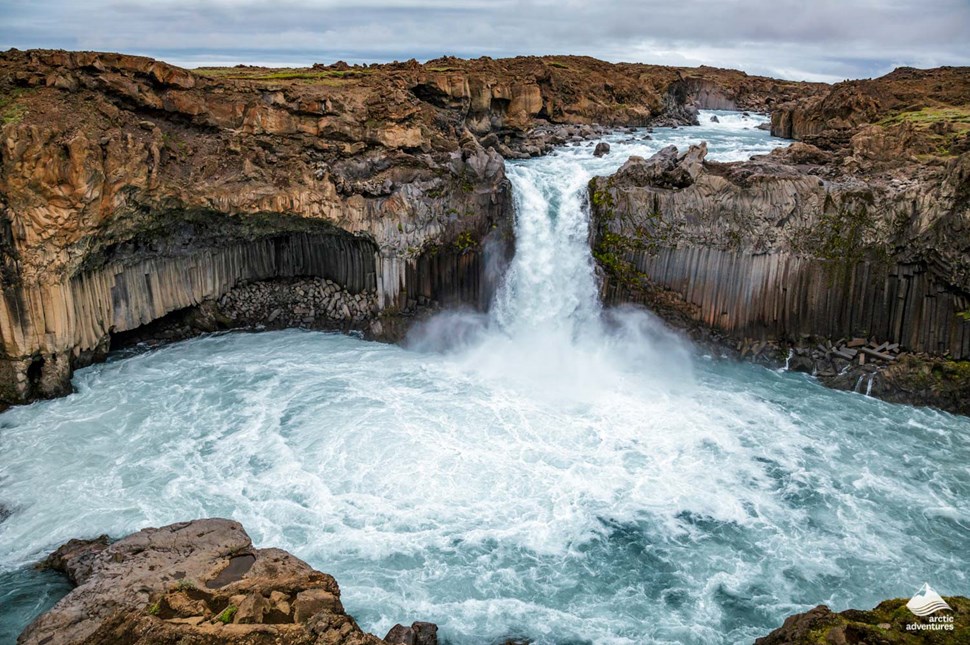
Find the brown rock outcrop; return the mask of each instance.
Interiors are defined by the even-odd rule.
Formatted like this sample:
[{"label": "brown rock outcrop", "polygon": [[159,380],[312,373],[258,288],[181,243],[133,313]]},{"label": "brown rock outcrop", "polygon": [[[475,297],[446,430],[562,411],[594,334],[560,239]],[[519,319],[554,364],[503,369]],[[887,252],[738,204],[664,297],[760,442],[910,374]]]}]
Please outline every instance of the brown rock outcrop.
[{"label": "brown rock outcrop", "polygon": [[[970,67],[943,67],[924,70],[902,67],[880,78],[845,81],[813,95],[775,106],[772,112],[772,135],[830,145],[845,145],[861,125],[882,121],[888,126],[900,122],[899,115],[922,113],[923,117],[937,116],[964,122],[968,114],[966,109],[970,102]],[[948,108],[957,108],[950,114],[945,113]],[[920,117],[916,117],[917,124],[925,120]]]},{"label": "brown rock outcrop", "polygon": [[25,110],[4,126],[0,150],[0,237],[3,257],[0,311],[0,401],[16,402],[67,392],[72,369],[103,356],[114,334],[130,331],[172,312],[219,298],[240,283],[280,278],[313,277],[333,280],[352,295],[378,302],[378,311],[405,311],[421,301],[461,301],[478,306],[487,299],[486,246],[500,258],[508,240],[511,202],[502,159],[455,125],[458,117],[439,125],[440,110],[418,100],[405,88],[306,86],[292,82],[270,87],[257,82],[213,80],[148,59],[108,54],[52,52],[9,52],[0,59],[0,83]]},{"label": "brown rock outcrop", "polygon": [[[72,540],[48,558],[47,565],[64,572],[77,588],[29,626],[18,639],[18,645],[31,645],[54,642],[67,645],[77,643],[115,645],[119,643],[158,645],[172,643],[203,645],[221,643],[292,645],[380,645],[386,641],[364,632],[343,609],[337,583],[331,576],[318,572],[286,552],[276,549],[256,549],[239,523],[220,519],[205,519],[140,531],[111,544],[105,537],[90,541]],[[433,645],[437,642],[432,625],[423,629],[423,645]]]}]

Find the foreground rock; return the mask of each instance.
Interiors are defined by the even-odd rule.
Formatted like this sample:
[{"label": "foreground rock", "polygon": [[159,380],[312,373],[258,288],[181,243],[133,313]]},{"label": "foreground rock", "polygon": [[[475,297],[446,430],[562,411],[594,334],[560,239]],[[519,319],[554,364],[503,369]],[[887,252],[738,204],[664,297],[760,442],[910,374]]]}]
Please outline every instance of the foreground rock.
[{"label": "foreground rock", "polygon": [[[755,645],[833,645],[862,644],[899,645],[917,643],[926,643],[936,645],[962,645],[970,642],[970,598],[954,596],[944,598],[954,611],[942,611],[929,618],[917,617],[906,608],[907,599],[896,599],[884,601],[870,611],[848,610],[835,614],[825,605],[818,606],[808,612],[794,615],[786,619],[783,626],[755,641]],[[946,625],[953,625],[953,630],[937,628]],[[936,622],[941,617],[945,622]]]},{"label": "foreground rock", "polygon": [[[341,605],[339,588],[333,577],[320,572],[280,549],[256,549],[240,524],[224,519],[206,519],[143,530],[111,544],[105,536],[94,540],[72,540],[53,553],[46,565],[65,573],[77,587],[54,607],[31,624],[18,639],[18,645],[66,644],[115,645],[119,643],[203,645],[222,643],[292,645],[381,645],[384,641],[362,631]],[[421,635],[421,640],[392,640],[388,643],[418,642],[422,645],[437,645],[435,625],[417,622],[410,628],[396,626],[390,634]]]}]

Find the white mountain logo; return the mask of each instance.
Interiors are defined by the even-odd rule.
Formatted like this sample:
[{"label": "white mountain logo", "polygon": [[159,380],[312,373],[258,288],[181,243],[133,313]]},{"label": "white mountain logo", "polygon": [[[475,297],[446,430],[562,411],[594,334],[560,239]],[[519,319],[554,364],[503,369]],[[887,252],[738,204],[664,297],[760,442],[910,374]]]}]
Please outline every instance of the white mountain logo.
[{"label": "white mountain logo", "polygon": [[926,583],[917,592],[908,602],[906,606],[912,613],[920,617],[924,617],[944,609],[952,611],[952,608],[943,600],[941,596]]}]

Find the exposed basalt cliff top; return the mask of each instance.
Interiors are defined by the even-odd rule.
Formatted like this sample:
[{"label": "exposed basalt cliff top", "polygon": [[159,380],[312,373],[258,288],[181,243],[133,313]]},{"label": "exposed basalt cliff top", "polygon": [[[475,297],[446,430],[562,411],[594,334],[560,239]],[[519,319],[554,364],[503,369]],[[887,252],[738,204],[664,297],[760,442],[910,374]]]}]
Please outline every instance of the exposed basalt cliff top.
[{"label": "exposed basalt cliff top", "polygon": [[[747,75],[743,72],[706,67],[679,68],[627,63],[613,64],[587,57],[572,56],[466,60],[449,57],[427,61],[351,67],[345,64],[297,69],[262,68],[247,66],[185,70],[149,58],[108,53],[35,50],[25,52],[11,50],[0,55],[0,87],[4,92],[3,122],[49,126],[54,115],[62,128],[82,126],[93,115],[87,110],[76,111],[72,95],[81,90],[94,91],[119,107],[176,119],[201,127],[238,129],[252,134],[311,134],[323,140],[317,147],[336,154],[360,152],[346,143],[425,151],[456,149],[464,127],[479,135],[494,130],[524,130],[537,118],[560,123],[640,124],[682,106],[676,104],[692,93],[699,103],[717,102],[742,109],[769,109],[772,105],[821,92],[827,86]],[[460,119],[443,119],[435,107],[457,112]],[[62,93],[36,91],[53,87]]]},{"label": "exposed basalt cliff top", "polygon": [[[57,108],[48,95],[17,94],[13,87],[52,87],[69,92],[89,88],[128,102],[128,106],[178,115],[197,125],[238,128],[257,133],[291,134],[299,131],[332,139],[398,147],[453,149],[457,142],[436,118],[431,107],[462,108],[465,116],[500,109],[505,112],[501,127],[514,130],[530,127],[535,117],[557,122],[632,124],[663,114],[665,95],[678,83],[705,90],[703,101],[713,94],[741,109],[768,109],[771,105],[824,91],[824,84],[795,82],[748,75],[744,72],[707,67],[682,68],[626,63],[614,64],[587,57],[569,56],[466,60],[448,57],[429,61],[352,66],[344,64],[297,69],[264,68],[248,66],[186,70],[152,59],[121,54],[51,50],[8,51],[0,55],[0,78],[9,94],[3,106],[5,121],[46,124],[51,110]],[[381,133],[390,122],[428,128],[420,141],[413,131],[397,137]],[[309,118],[332,117],[313,128]],[[433,130],[441,130],[444,138],[433,138]],[[254,94],[262,105],[249,104]],[[71,120],[76,122],[86,117],[83,113]]]},{"label": "exposed basalt cliff top", "polygon": [[203,76],[228,80],[245,80],[262,83],[298,82],[309,85],[322,84],[334,87],[384,87],[388,84],[406,88],[421,98],[435,104],[457,107],[457,100],[472,98],[483,88],[498,87],[500,91],[492,94],[495,100],[513,100],[515,95],[527,88],[538,87],[542,107],[533,115],[555,122],[589,122],[629,124],[660,114],[664,94],[678,82],[693,91],[703,88],[706,92],[698,99],[703,103],[716,94],[724,105],[744,109],[769,109],[773,104],[823,91],[825,84],[796,82],[749,75],[741,71],[702,66],[695,68],[661,66],[632,63],[611,63],[585,56],[528,56],[503,59],[482,58],[469,60],[449,57],[430,60],[423,64],[413,61],[352,67],[341,63],[298,69],[281,69],[240,66],[232,68],[204,68],[193,71]]}]

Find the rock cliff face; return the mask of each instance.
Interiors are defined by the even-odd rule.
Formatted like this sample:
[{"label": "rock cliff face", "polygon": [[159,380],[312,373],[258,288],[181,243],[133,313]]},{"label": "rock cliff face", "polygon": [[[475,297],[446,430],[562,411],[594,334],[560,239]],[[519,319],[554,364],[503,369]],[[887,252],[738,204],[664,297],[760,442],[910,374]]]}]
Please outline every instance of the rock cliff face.
[{"label": "rock cliff face", "polygon": [[0,55],[0,280],[0,405],[68,392],[71,370],[102,357],[120,335],[133,336],[146,324],[204,306],[206,321],[229,325],[256,319],[258,308],[222,310],[212,305],[243,284],[272,280],[276,293],[305,279],[330,281],[364,310],[348,314],[296,292],[272,296],[301,310],[280,312],[274,320],[321,326],[356,326],[377,337],[397,336],[408,316],[422,306],[460,302],[483,307],[511,247],[511,199],[502,156],[534,156],[571,137],[593,135],[589,124],[644,124],[658,120],[685,123],[694,118],[694,106],[725,102],[749,109],[810,95],[820,88],[709,68],[687,70],[639,65],[614,65],[582,57],[415,61],[360,67],[339,64],[294,71],[245,67],[188,71],[146,58],[86,52],[12,50]]},{"label": "rock cliff face", "polygon": [[214,81],[150,60],[119,56],[55,53],[8,54],[0,68],[26,108],[22,119],[4,125],[0,187],[3,200],[3,297],[0,301],[0,399],[16,402],[65,392],[72,369],[104,354],[113,334],[135,329],[169,313],[218,298],[242,282],[309,276],[332,280],[350,293],[377,303],[376,311],[405,311],[420,298],[445,302],[456,298],[476,304],[485,297],[486,247],[499,259],[509,238],[510,197],[501,157],[480,147],[472,135],[452,127],[440,134],[432,129],[439,112],[402,91],[378,102],[375,90],[292,85],[266,87],[255,83]]},{"label": "rock cliff face", "polygon": [[[72,540],[52,555],[45,564],[66,574],[76,588],[49,611],[33,622],[18,639],[18,645],[64,644],[115,645],[120,643],[204,645],[222,643],[292,645],[382,645],[386,643],[414,642],[413,633],[423,634],[422,645],[437,645],[435,625],[416,622],[410,629],[397,625],[385,641],[362,631],[342,607],[337,581],[280,549],[256,549],[239,523],[220,519],[205,519],[140,531],[111,544],[106,536],[93,540]],[[412,634],[412,641],[402,641],[395,634]]]},{"label": "rock cliff face", "polygon": [[[611,177],[594,179],[590,184],[595,254],[606,275],[604,290],[607,301],[641,301],[669,314],[669,318],[698,322],[744,354],[777,351],[783,361],[791,348],[796,365],[846,389],[858,386],[862,377],[871,393],[895,400],[932,404],[969,413],[970,384],[963,368],[970,353],[970,154],[946,149],[929,156],[911,148],[914,131],[889,122],[855,127],[847,146],[797,143],[748,162],[725,164],[705,161],[706,146],[696,146],[683,153],[668,148],[648,160],[633,158]],[[915,378],[884,351],[888,348],[926,357],[932,376]],[[941,116],[943,125],[916,128],[962,135],[970,126]],[[970,83],[962,70],[949,74],[955,82]],[[943,114],[958,114],[969,107],[951,106]],[[936,69],[927,73],[928,83],[940,75]],[[949,92],[964,97],[956,87]]]},{"label": "rock cliff face", "polygon": [[900,68],[878,79],[846,81],[810,96],[774,106],[772,113],[771,131],[773,135],[828,146],[847,145],[859,126],[874,123],[887,127],[908,123],[917,125],[944,124],[944,131],[936,135],[952,134],[966,142],[966,129],[957,127],[966,121],[970,104],[970,67],[943,67],[926,70]]}]

